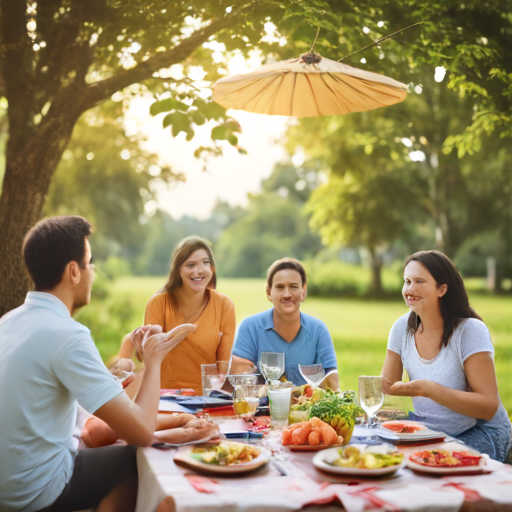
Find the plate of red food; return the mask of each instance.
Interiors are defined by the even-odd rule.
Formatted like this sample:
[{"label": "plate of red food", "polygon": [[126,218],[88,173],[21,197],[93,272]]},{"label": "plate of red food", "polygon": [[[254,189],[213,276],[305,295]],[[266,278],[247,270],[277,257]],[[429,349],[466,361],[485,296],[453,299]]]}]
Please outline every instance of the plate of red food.
[{"label": "plate of red food", "polygon": [[430,473],[443,474],[468,473],[473,473],[485,471],[487,457],[483,455],[479,452],[467,446],[456,443],[448,443],[440,446],[438,449],[428,450],[420,450],[408,456],[407,465],[412,470]]},{"label": "plate of red food", "polygon": [[395,441],[416,442],[425,440],[442,438],[445,436],[442,432],[431,430],[425,425],[419,422],[404,420],[398,420],[394,421],[386,421],[381,424],[377,432],[379,436],[388,440]]}]

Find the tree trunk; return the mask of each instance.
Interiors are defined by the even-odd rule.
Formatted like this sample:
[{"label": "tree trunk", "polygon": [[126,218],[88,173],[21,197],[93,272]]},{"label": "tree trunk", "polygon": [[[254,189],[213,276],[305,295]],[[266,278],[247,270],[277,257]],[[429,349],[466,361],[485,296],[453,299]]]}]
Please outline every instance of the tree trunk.
[{"label": "tree trunk", "polygon": [[[236,24],[242,17],[241,10],[233,15],[215,19],[209,24],[199,29],[175,47],[164,52],[157,52],[150,58],[134,67],[97,82],[87,84],[85,80],[91,57],[88,44],[76,47],[78,58],[69,69],[65,67],[56,71],[54,83],[67,82],[70,69],[76,72],[76,77],[70,85],[57,89],[44,100],[51,101],[50,109],[39,126],[34,125],[34,114],[40,111],[41,98],[20,96],[34,81],[31,43],[27,38],[25,8],[23,3],[0,0],[2,9],[2,33],[8,34],[10,39],[2,41],[9,50],[6,56],[2,55],[2,79],[10,78],[6,87],[7,92],[9,120],[9,138],[6,154],[6,167],[0,203],[0,316],[21,304],[29,287],[30,281],[23,264],[21,252],[24,235],[40,218],[51,180],[66,146],[70,139],[75,123],[83,112],[110,98],[113,93],[131,85],[151,78],[157,70],[183,61],[212,35],[225,28]],[[73,44],[77,35],[71,30]],[[27,64],[22,69],[21,62]],[[9,21],[5,13],[10,15]]]},{"label": "tree trunk", "polygon": [[371,290],[372,296],[377,297],[381,297],[384,295],[381,278],[382,260],[378,252],[374,247],[369,249],[370,254],[372,278],[371,283]]},{"label": "tree trunk", "polygon": [[40,218],[44,205],[44,201],[54,173],[64,150],[71,136],[73,128],[81,112],[76,97],[70,94],[67,100],[61,102],[49,112],[35,136],[17,153],[8,153],[2,192],[0,199],[0,272],[0,316],[23,303],[26,293],[30,286],[30,280],[25,268],[22,257],[22,245],[25,234]]}]

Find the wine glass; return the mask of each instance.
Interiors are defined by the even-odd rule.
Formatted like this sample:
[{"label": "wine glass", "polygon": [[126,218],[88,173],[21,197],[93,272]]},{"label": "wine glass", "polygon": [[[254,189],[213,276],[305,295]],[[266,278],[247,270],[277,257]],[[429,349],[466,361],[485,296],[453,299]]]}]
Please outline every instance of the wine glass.
[{"label": "wine glass", "polygon": [[308,384],[315,388],[320,384],[325,377],[325,371],[323,368],[322,364],[303,365],[299,364],[298,367],[300,373],[305,380]]},{"label": "wine glass", "polygon": [[202,386],[203,396],[209,397],[212,390],[215,389],[220,390],[224,384],[229,371],[230,361],[217,361],[216,363],[210,364],[202,364],[201,368]]},{"label": "wine glass", "polygon": [[283,375],[285,368],[285,357],[284,353],[266,352],[261,352],[259,362],[260,370],[267,382],[268,381],[277,380]]},{"label": "wine glass", "polygon": [[373,424],[372,420],[378,410],[382,407],[384,400],[384,395],[382,387],[382,378],[379,376],[359,376],[358,380],[359,388],[359,404],[366,413],[368,417],[367,428],[377,428],[377,423]]}]

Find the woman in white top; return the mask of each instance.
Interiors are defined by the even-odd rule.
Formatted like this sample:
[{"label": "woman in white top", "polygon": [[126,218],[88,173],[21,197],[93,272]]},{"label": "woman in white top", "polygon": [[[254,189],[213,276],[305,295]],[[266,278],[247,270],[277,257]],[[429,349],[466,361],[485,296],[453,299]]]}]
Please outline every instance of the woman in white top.
[{"label": "woman in white top", "polygon": [[[403,296],[411,312],[397,319],[390,332],[387,352],[382,372],[384,392],[388,394],[413,397],[415,413],[410,413],[410,418],[423,422],[430,428],[443,431],[497,460],[503,461],[506,457],[511,435],[511,427],[509,419],[499,397],[494,364],[494,350],[487,327],[470,305],[463,281],[455,266],[448,257],[437,251],[421,251],[410,256],[405,263]],[[410,382],[401,382],[404,367],[409,376]]]}]

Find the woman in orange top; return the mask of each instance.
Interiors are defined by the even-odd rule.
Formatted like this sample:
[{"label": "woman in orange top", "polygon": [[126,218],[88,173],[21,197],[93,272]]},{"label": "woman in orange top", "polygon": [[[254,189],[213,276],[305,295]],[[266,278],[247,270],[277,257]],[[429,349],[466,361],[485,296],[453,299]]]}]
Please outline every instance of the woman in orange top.
[{"label": "woman in orange top", "polygon": [[[174,250],[168,282],[149,299],[146,307],[144,323],[160,325],[165,333],[180,324],[192,323],[197,326],[196,330],[188,335],[182,342],[167,355],[162,364],[161,381],[161,388],[193,388],[198,395],[202,394],[201,371],[200,364],[212,364],[218,361],[229,361],[236,327],[236,322],[234,306],[230,298],[216,291],[216,273],[214,256],[208,242],[198,237],[188,237],[181,241]],[[124,342],[118,357],[130,357],[132,349],[131,342],[128,347]]]}]

